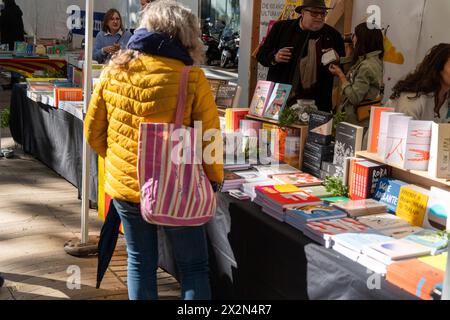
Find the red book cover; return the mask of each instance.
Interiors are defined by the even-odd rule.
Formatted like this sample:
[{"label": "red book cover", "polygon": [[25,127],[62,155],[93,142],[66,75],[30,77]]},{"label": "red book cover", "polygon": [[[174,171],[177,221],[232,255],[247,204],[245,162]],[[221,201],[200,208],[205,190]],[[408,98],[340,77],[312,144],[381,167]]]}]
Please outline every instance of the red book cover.
[{"label": "red book cover", "polygon": [[301,204],[317,204],[322,203],[320,199],[309,194],[305,191],[299,188],[292,185],[278,185],[274,186],[261,186],[256,188],[257,195],[261,194],[264,198],[278,206],[285,208],[291,206]]}]

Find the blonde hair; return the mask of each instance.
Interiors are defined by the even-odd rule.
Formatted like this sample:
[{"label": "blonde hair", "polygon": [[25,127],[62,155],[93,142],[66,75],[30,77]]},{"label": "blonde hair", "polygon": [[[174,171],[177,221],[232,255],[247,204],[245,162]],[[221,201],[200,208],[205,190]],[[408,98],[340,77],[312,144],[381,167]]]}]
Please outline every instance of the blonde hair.
[{"label": "blonde hair", "polygon": [[[201,32],[197,17],[187,8],[175,1],[169,0],[158,0],[148,4],[141,13],[141,19],[139,28],[143,28],[150,32],[160,32],[168,34],[172,38],[177,39],[185,48],[195,64],[200,64],[204,62],[205,57],[203,44],[200,38]],[[131,49],[127,49],[119,52],[113,56],[107,68],[108,72],[128,69],[129,63],[139,58],[140,52]]]},{"label": "blonde hair", "polygon": [[143,11],[141,21],[139,27],[147,29],[150,32],[162,32],[167,34],[171,37],[177,39],[187,50],[194,62],[198,64],[204,62],[204,46],[200,39],[201,33],[199,22],[196,16],[187,8],[175,1],[169,0],[159,0],[148,4]]}]

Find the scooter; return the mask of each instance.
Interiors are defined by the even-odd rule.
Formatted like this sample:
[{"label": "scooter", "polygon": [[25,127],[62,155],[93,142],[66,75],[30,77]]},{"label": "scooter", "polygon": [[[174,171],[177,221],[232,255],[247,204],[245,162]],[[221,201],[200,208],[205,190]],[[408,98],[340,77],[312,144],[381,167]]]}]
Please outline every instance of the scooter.
[{"label": "scooter", "polygon": [[222,34],[219,45],[219,50],[221,50],[221,56],[220,67],[224,68],[229,67],[233,67],[237,66],[236,59],[238,55],[239,43],[240,41],[239,32],[235,32],[230,28],[225,28]]},{"label": "scooter", "polygon": [[224,27],[221,24],[214,26],[210,18],[206,18],[204,23],[202,33],[202,41],[204,44],[207,61],[206,60],[207,65],[220,65],[221,53],[219,49],[218,50],[220,35]]}]

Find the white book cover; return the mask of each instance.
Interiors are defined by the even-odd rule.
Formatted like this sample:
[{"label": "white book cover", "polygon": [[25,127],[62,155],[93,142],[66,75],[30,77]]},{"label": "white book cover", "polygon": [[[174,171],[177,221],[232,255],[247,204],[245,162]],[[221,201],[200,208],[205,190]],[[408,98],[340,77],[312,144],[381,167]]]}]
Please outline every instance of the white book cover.
[{"label": "white book cover", "polygon": [[393,240],[392,238],[385,236],[374,231],[370,231],[362,233],[345,233],[332,236],[332,240],[334,244],[338,244],[358,253],[362,253],[364,247],[372,245],[377,243],[381,243]]},{"label": "white book cover", "polygon": [[450,179],[450,124],[440,124],[432,123],[432,135],[430,152],[429,169],[428,167],[429,174],[433,177],[445,179]]},{"label": "white book cover", "polygon": [[412,118],[410,117],[399,115],[393,115],[389,117],[388,124],[388,129],[387,133],[385,150],[384,154],[384,158],[387,163],[391,165],[397,165],[401,167],[404,167],[406,156],[405,158],[406,150],[406,143],[408,132],[409,123]]},{"label": "white book cover", "polygon": [[353,261],[357,262],[359,257],[360,257],[360,253],[352,250],[346,247],[336,243],[334,245],[333,243],[332,249],[346,257]]},{"label": "white book cover", "polygon": [[402,239],[396,239],[391,241],[380,243],[374,244],[364,248],[363,252],[369,256],[378,260],[386,264],[388,264],[394,261],[423,256],[431,254],[431,249],[428,247]]},{"label": "white book cover", "polygon": [[387,112],[383,112],[381,113],[380,122],[380,126],[378,144],[378,156],[384,159],[388,132],[389,126],[389,120],[390,116],[397,115],[404,115],[403,113]]},{"label": "white book cover", "polygon": [[405,159],[403,168],[409,170],[427,171],[429,163],[431,142],[432,132],[432,121],[420,121],[412,120],[409,121],[406,145]]},{"label": "white book cover", "polygon": [[387,273],[387,265],[381,262],[366,255],[360,255],[357,262],[368,269],[374,272],[379,274],[384,275]]}]

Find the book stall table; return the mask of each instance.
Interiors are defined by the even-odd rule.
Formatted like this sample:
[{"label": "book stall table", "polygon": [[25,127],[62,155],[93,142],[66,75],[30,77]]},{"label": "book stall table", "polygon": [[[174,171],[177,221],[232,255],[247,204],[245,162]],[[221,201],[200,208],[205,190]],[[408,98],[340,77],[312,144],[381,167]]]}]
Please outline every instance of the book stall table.
[{"label": "book stall table", "polygon": [[326,248],[316,244],[310,244],[305,246],[305,253],[307,260],[307,285],[309,298],[313,300],[419,300],[419,298],[410,294],[385,280],[381,275],[376,274],[359,264],[331,249]]},{"label": "book stall table", "polygon": [[[83,126],[83,121],[74,115],[66,111],[54,108],[44,104],[35,102],[28,98],[26,85],[15,85],[12,90],[11,103],[10,128],[12,136],[15,142],[22,145],[23,151],[35,157],[79,189],[79,198],[81,194],[82,168]],[[91,161],[90,190],[90,200],[97,203],[97,164],[96,155],[93,155]]]},{"label": "book stall table", "polygon": [[366,268],[332,250],[319,245],[288,224],[280,222],[264,213],[259,206],[249,201],[239,201],[222,192],[218,197],[218,213],[214,220],[207,224],[207,229],[210,246],[210,261],[213,296],[216,299],[287,299],[301,300],[314,299],[404,300],[417,298],[380,278],[381,287],[371,290],[367,284],[369,277],[375,275],[368,272]]},{"label": "book stall table", "polygon": [[39,71],[46,70],[55,72],[61,71],[65,72],[66,68],[66,60],[62,59],[53,59],[38,57],[34,58],[26,57],[22,58],[12,57],[6,57],[2,56],[4,57],[0,57],[0,67],[9,71],[20,73],[22,75],[27,78],[31,77],[35,71]]}]

